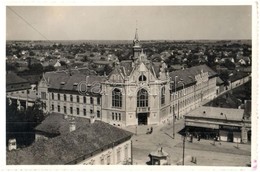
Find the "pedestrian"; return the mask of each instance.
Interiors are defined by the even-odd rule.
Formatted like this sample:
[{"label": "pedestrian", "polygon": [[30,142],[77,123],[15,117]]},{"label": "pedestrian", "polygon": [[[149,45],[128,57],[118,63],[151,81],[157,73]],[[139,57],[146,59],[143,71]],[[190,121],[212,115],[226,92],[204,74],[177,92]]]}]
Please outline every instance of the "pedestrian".
[{"label": "pedestrian", "polygon": [[202,136],[198,135],[198,141],[200,141],[200,137]]},{"label": "pedestrian", "polygon": [[151,127],[150,132],[151,134],[153,131],[153,127]]},{"label": "pedestrian", "polygon": [[146,134],[149,134],[150,130],[149,132],[149,128],[147,128],[147,130]]}]

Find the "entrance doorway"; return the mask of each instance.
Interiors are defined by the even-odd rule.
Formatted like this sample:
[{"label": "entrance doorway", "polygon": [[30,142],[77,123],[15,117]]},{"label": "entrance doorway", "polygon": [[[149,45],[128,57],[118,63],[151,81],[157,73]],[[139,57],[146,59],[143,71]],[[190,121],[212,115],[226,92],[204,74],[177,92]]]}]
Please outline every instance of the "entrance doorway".
[{"label": "entrance doorway", "polygon": [[138,125],[147,125],[147,121],[148,113],[138,113]]}]

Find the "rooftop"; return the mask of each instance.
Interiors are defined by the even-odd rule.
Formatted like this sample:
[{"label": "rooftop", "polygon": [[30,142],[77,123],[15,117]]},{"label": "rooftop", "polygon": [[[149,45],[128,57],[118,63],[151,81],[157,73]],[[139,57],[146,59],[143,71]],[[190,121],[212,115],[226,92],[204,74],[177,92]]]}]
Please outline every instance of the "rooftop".
[{"label": "rooftop", "polygon": [[181,70],[174,71],[169,73],[170,76],[173,82],[174,81],[175,83],[175,76],[176,78],[176,88],[184,86],[182,84],[183,82],[185,87],[185,85],[188,85],[196,82],[195,77],[197,75],[201,73],[201,71],[206,72],[208,72],[209,78],[213,77],[217,75],[217,73],[211,69],[211,68],[206,65],[198,65],[200,66],[196,66],[189,68],[188,68]]},{"label": "rooftop", "polygon": [[[58,113],[51,113],[50,115],[46,117],[44,121],[35,128],[36,131],[42,132],[50,134],[54,134],[57,135],[69,133],[69,121],[70,123],[69,116],[66,120],[64,117],[64,114]],[[85,118],[75,118],[76,125],[76,129],[79,129],[80,127],[90,123],[90,120]]]},{"label": "rooftop", "polygon": [[[81,157],[89,155],[89,156],[93,153],[98,150],[107,149],[109,145],[114,144],[125,139],[130,139],[133,134],[129,132],[100,121],[96,121],[92,124],[88,123],[80,125],[75,131],[65,133],[51,139],[45,140],[40,140],[34,143],[30,146],[26,148],[7,152],[7,164],[10,165],[18,164],[22,165],[37,164],[67,164],[72,162]],[[52,131],[57,131],[57,128]],[[78,125],[77,121],[75,125]]]},{"label": "rooftop", "polygon": [[242,109],[222,108],[214,107],[207,107],[204,106],[200,107],[186,115],[184,116],[187,117],[194,117],[207,118],[218,119],[229,120],[238,121],[242,121],[243,116],[244,112],[244,110]]}]

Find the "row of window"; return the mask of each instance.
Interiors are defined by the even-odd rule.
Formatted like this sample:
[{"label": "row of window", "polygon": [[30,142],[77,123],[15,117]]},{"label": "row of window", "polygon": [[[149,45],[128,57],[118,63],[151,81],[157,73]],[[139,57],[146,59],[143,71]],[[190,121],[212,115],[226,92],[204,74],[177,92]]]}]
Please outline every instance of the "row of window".
[{"label": "row of window", "polygon": [[[67,114],[67,107],[65,106],[63,106],[63,113],[66,114]],[[80,115],[80,108],[76,108],[76,111],[77,115]],[[97,110],[97,118],[100,118],[101,114],[99,110]],[[87,114],[86,110],[87,109],[83,108],[83,115],[86,116]],[[71,107],[69,108],[70,114],[73,114],[73,107]],[[60,112],[61,112],[61,108],[59,104],[57,107],[57,111]],[[90,109],[90,114],[93,114],[93,109]],[[53,104],[52,107],[52,111],[56,110],[53,108],[55,108]]]},{"label": "row of window", "polygon": [[[92,97],[90,97],[90,104],[94,104],[94,98]],[[97,104],[100,105],[101,101],[100,97],[97,97]],[[72,103],[74,101],[73,99],[73,95],[71,95],[70,94],[69,99]],[[80,103],[80,98],[77,94],[76,98],[76,102]],[[87,101],[87,97],[83,96],[83,102],[81,103],[86,103]],[[42,92],[42,98],[45,99],[46,99],[46,93],[44,92]],[[65,94],[63,94],[63,100],[66,101],[67,101],[67,95]],[[57,96],[57,100],[61,100],[61,94],[58,93]],[[54,94],[55,93],[51,93],[51,99],[53,100],[55,99]]]},{"label": "row of window", "polygon": [[[107,154],[109,155],[104,156],[106,155],[102,155],[100,158],[100,165],[105,165],[105,158],[106,160],[106,165],[110,165],[111,163],[111,154]],[[117,149],[116,160],[117,164],[121,162],[121,148],[119,148]],[[124,156],[125,154],[125,160],[128,160],[128,145],[125,145],[124,149],[125,153]],[[88,162],[90,163],[85,163],[82,165],[95,165],[95,160],[93,159]]]},{"label": "row of window", "polygon": [[119,121],[121,121],[121,113],[116,113],[112,112],[112,120]]},{"label": "row of window", "polygon": [[[137,107],[148,107],[148,96],[149,96],[147,91],[144,89],[142,89],[138,91],[137,96]],[[122,94],[120,90],[118,89],[114,89],[112,92],[112,107],[117,108],[121,108],[122,106]],[[161,104],[165,104],[165,87],[163,87],[161,91]]]}]

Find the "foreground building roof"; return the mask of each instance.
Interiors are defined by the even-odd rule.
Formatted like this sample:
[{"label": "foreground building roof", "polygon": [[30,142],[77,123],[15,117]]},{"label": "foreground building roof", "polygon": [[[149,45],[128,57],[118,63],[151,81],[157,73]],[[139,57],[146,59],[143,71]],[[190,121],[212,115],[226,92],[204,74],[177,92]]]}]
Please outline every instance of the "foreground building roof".
[{"label": "foreground building roof", "polygon": [[216,119],[227,120],[238,121],[242,121],[244,112],[244,109],[239,109],[225,108],[211,107],[207,107],[203,106],[201,107],[200,107],[186,115],[184,116],[187,117],[194,117],[209,118]]},{"label": "foreground building roof", "polygon": [[[87,158],[111,147],[119,143],[127,140],[131,138],[132,134],[129,132],[100,121],[96,121],[92,124],[88,123],[84,124],[83,123],[79,124],[76,121],[76,125],[79,125],[75,131],[65,133],[51,139],[45,140],[40,140],[35,142],[29,147],[22,149],[14,150],[7,153],[7,164],[9,165],[22,164],[20,165],[33,164],[67,164],[76,163],[79,158],[82,162],[82,157]],[[44,125],[44,129],[45,128],[49,126]],[[55,133],[58,130],[54,130]]]}]

